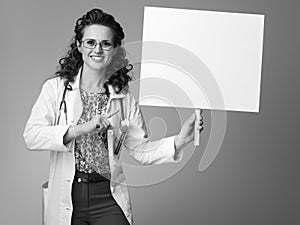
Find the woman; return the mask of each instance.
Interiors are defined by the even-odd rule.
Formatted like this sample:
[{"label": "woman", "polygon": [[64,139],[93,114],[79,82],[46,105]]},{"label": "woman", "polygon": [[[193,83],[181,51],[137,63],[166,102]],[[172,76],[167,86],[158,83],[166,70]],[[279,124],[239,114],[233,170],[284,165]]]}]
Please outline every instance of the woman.
[{"label": "woman", "polygon": [[[24,138],[29,150],[43,150],[50,151],[50,163],[48,189],[45,189],[44,210],[44,224],[51,225],[80,225],[85,224],[98,225],[103,224],[107,225],[114,224],[122,225],[133,223],[129,195],[124,176],[122,166],[119,162],[121,144],[126,148],[130,155],[143,164],[155,164],[179,161],[182,155],[182,148],[193,139],[195,118],[194,114],[185,122],[178,135],[155,141],[148,141],[144,121],[138,105],[128,90],[128,83],[132,78],[127,74],[132,67],[127,61],[125,51],[121,45],[124,38],[124,33],[119,23],[115,21],[114,17],[98,9],[93,9],[77,20],[75,28],[75,36],[66,57],[59,60],[60,66],[54,77],[46,81],[34,106],[24,131]],[[202,117],[197,127],[200,133],[202,129]]]}]

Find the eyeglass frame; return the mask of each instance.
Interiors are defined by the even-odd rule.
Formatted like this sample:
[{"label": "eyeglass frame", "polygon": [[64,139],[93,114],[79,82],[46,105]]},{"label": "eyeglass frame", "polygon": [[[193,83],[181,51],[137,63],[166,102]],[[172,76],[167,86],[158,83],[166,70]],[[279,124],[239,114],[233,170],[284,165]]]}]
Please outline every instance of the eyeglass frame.
[{"label": "eyeglass frame", "polygon": [[[105,51],[110,51],[114,48],[114,44],[109,41],[103,41],[99,42],[98,43],[95,39],[91,38],[86,38],[88,39],[82,40],[79,42],[83,44],[83,48],[84,47],[88,49],[94,49],[98,46],[97,45],[100,45],[101,49]],[[93,48],[92,48],[85,46],[84,42],[85,43],[86,41],[90,40],[91,40],[96,42],[96,44]],[[106,42],[107,42],[111,44],[111,49],[107,49],[103,48],[102,44]]]}]

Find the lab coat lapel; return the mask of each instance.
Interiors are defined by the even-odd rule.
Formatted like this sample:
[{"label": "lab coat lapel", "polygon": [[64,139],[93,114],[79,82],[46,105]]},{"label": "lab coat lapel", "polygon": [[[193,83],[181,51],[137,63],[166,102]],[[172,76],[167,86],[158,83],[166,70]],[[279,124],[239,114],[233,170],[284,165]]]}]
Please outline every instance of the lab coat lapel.
[{"label": "lab coat lapel", "polygon": [[81,116],[83,109],[82,102],[81,98],[80,91],[81,90],[77,89],[73,91],[74,93],[72,95],[73,99],[71,99],[71,102],[73,102],[73,111],[72,109],[73,113],[72,118],[73,118],[71,122],[74,124],[77,124]]}]

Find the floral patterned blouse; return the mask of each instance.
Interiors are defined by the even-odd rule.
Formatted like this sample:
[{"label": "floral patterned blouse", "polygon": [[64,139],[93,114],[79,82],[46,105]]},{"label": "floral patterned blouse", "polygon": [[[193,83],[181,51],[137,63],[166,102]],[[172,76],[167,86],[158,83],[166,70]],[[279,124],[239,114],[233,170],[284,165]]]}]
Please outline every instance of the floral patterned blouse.
[{"label": "floral patterned blouse", "polygon": [[[75,155],[76,169],[82,172],[89,173],[95,172],[100,174],[106,177],[110,176],[110,172],[108,152],[107,135],[106,131],[102,132],[93,131],[89,133],[82,135],[76,138],[75,143]],[[83,112],[77,124],[81,124],[89,121],[98,114],[103,114],[106,110],[109,97],[106,93],[96,93],[87,91],[80,89],[83,106]]]}]

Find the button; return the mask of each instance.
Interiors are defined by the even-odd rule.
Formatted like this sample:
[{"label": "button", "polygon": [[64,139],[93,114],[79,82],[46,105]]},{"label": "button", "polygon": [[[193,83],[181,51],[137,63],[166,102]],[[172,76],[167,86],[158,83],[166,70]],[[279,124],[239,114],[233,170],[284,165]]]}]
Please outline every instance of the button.
[{"label": "button", "polygon": [[71,182],[71,180],[70,179],[66,179],[67,182]]},{"label": "button", "polygon": [[67,206],[66,210],[70,211],[70,208],[68,207]]}]

